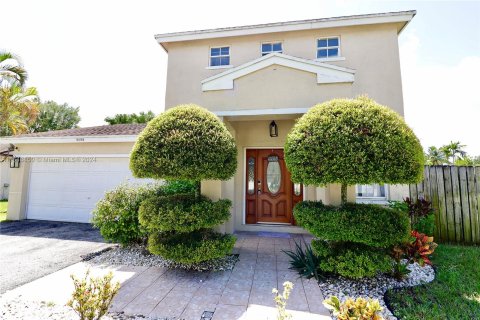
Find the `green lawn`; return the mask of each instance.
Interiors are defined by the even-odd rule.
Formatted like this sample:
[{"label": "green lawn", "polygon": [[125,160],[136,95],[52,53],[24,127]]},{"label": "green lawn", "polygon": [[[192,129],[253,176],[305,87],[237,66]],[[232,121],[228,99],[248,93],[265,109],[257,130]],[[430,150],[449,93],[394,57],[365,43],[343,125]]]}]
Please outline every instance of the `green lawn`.
[{"label": "green lawn", "polygon": [[402,320],[413,319],[480,319],[480,247],[471,247],[448,245],[439,245],[433,256],[433,262],[436,267],[436,278],[433,282],[423,286],[389,291],[386,297],[395,316]]},{"label": "green lawn", "polygon": [[6,219],[8,203],[7,201],[0,201],[0,222],[6,221]]}]

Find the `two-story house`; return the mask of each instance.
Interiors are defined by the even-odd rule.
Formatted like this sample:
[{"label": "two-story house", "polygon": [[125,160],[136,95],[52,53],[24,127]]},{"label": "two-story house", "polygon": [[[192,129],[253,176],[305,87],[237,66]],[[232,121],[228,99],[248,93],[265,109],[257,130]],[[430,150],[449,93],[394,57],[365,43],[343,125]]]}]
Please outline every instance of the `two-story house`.
[{"label": "two-story house", "polygon": [[[297,120],[313,105],[333,98],[352,97],[365,94],[403,115],[403,104],[398,39],[400,33],[414,16],[416,11],[397,12],[317,19],[185,32],[159,34],[154,37],[168,54],[168,68],[165,104],[167,109],[179,104],[194,103],[207,108],[222,120],[235,138],[238,149],[238,168],[234,177],[227,181],[204,181],[202,188],[205,194],[213,198],[229,198],[233,201],[232,218],[223,227],[225,231],[271,231],[304,232],[295,225],[292,213],[293,205],[302,200],[321,200],[327,203],[339,203],[341,189],[337,184],[324,187],[303,186],[291,182],[283,157],[283,148],[287,134]],[[9,219],[41,219],[88,222],[94,203],[102,197],[104,191],[131,176],[128,167],[128,155],[139,132],[144,128],[140,125],[120,125],[57,131],[48,133],[25,135],[4,140],[18,148],[13,153],[22,159],[18,168],[11,169],[10,202]],[[352,186],[349,190],[349,200],[378,202],[405,197],[409,189],[404,186],[373,185],[369,186]]]},{"label": "two-story house", "polygon": [[[168,54],[167,88],[165,102],[167,108],[184,103],[196,103],[210,110],[223,120],[237,142],[239,169],[232,180],[224,182],[205,182],[203,188],[214,198],[229,198],[234,202],[233,217],[225,230],[281,230],[295,232],[292,210],[295,203],[304,199],[321,200],[327,203],[339,203],[339,186],[333,185],[322,188],[298,185],[291,182],[283,158],[283,147],[286,135],[300,116],[317,103],[340,97],[353,97],[364,94],[404,115],[398,41],[398,35],[415,15],[415,11],[397,12],[298,21],[155,35],[156,40]],[[350,200],[376,202],[405,196],[405,187],[376,185],[351,187],[349,191]]]}]

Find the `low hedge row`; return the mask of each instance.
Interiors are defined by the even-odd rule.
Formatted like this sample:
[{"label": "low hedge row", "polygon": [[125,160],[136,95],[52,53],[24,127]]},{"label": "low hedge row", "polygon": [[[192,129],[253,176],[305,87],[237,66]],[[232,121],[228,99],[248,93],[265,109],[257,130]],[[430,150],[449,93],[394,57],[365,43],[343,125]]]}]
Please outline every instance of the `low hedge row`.
[{"label": "low hedge row", "polygon": [[348,203],[340,207],[325,205],[321,202],[303,201],[296,205],[294,209],[294,215],[297,223],[321,239],[333,241],[341,241],[358,243],[375,247],[386,248],[404,242],[409,239],[410,227],[409,219],[406,213],[401,211],[376,205]]},{"label": "low hedge row", "polygon": [[236,239],[232,234],[221,234],[208,229],[203,229],[197,231],[186,233],[169,232],[165,233],[158,233],[150,235],[148,241],[148,250],[154,254],[160,255],[166,259],[172,260],[186,264],[192,264],[223,257],[229,254],[233,249]]},{"label": "low hedge row", "polygon": [[392,270],[393,260],[385,249],[372,247],[365,245],[348,242],[330,242],[316,239],[312,241],[312,247],[314,251],[320,258],[320,270],[326,273],[331,273],[340,275],[349,278],[358,279],[366,277],[372,277],[379,273],[388,272]]},{"label": "low hedge row", "polygon": [[204,196],[197,198],[191,193],[189,194],[180,194],[153,196],[148,198],[142,202],[139,211],[139,221],[150,233],[157,232],[177,231],[178,232],[189,232],[201,229],[213,227],[224,222],[229,218],[230,214],[231,201],[226,199],[219,200],[215,202]]}]

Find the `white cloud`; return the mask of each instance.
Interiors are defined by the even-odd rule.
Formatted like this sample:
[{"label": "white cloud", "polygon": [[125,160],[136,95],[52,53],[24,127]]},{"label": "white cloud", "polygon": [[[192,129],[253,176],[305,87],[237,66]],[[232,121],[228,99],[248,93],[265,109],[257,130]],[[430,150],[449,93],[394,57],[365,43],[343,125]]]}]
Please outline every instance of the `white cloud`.
[{"label": "white cloud", "polygon": [[450,65],[439,65],[422,63],[418,61],[418,49],[421,44],[421,39],[412,31],[400,46],[405,112],[406,120],[420,139],[422,144],[425,148],[431,145],[441,146],[451,141],[459,141],[467,145],[466,151],[472,155],[480,155],[480,94],[478,78],[480,74],[480,56],[468,56]]}]

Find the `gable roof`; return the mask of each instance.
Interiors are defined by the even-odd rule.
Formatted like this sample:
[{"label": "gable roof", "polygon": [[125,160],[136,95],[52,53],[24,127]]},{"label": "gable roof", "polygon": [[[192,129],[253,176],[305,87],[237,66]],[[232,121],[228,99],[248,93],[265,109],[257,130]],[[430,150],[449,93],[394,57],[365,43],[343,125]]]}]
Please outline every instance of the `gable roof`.
[{"label": "gable roof", "polygon": [[108,125],[70,129],[42,132],[5,137],[2,137],[2,142],[11,143],[31,143],[80,142],[94,142],[113,141],[122,142],[135,141],[137,136],[145,128],[146,124],[118,124],[116,125]]},{"label": "gable roof", "polygon": [[160,45],[168,52],[167,43],[172,42],[187,41],[205,39],[228,37],[280,32],[306,30],[363,25],[389,23],[398,23],[398,33],[400,33],[409,22],[416,14],[415,10],[404,11],[368,14],[335,17],[292,21],[251,25],[232,27],[179,32],[156,34],[155,38]]},{"label": "gable roof", "polygon": [[350,83],[354,81],[355,70],[325,63],[296,57],[279,53],[272,53],[246,63],[215,75],[205,79],[201,82],[203,91],[222,90],[226,90],[233,89],[234,85],[234,80],[241,77],[273,65],[278,65],[317,74],[317,84],[336,83]]}]

